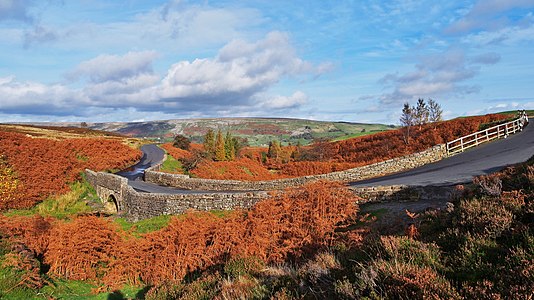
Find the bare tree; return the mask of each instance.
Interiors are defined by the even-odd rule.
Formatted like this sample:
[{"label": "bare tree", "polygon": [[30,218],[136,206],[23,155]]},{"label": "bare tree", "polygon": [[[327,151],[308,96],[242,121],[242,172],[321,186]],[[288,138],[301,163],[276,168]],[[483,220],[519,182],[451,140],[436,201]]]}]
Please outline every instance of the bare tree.
[{"label": "bare tree", "polygon": [[435,101],[433,99],[429,99],[428,103],[429,113],[429,121],[432,122],[437,122],[442,121],[442,116],[443,112],[440,105]]},{"label": "bare tree", "polygon": [[405,144],[409,144],[410,130],[414,123],[415,118],[414,113],[415,108],[411,107],[410,107],[409,103],[405,103],[402,112],[400,119],[401,126],[403,126],[402,133],[403,131],[403,136]]},{"label": "bare tree", "polygon": [[427,123],[428,123],[429,117],[429,109],[426,104],[424,100],[421,98],[419,98],[415,110],[414,114],[415,116],[415,122],[419,127],[420,130],[422,126],[423,125]]}]

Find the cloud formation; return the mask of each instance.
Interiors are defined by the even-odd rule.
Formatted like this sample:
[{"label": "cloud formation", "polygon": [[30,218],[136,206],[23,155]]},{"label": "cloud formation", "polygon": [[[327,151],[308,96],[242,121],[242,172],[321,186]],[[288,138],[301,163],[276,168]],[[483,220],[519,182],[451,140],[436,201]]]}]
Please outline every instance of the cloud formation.
[{"label": "cloud formation", "polygon": [[23,82],[17,81],[15,77],[11,76],[9,77],[0,78],[0,93],[2,97],[0,104],[0,112],[7,113],[19,113],[41,115],[56,115],[83,114],[83,110],[80,110],[80,106],[89,105],[90,103],[89,99],[77,91],[62,85],[56,84],[49,85],[28,81]]},{"label": "cloud formation", "polygon": [[307,95],[301,91],[297,91],[290,96],[277,96],[266,100],[262,102],[262,106],[267,109],[286,109],[295,108],[307,103],[308,99]]},{"label": "cloud formation", "polygon": [[162,82],[158,95],[170,106],[179,107],[186,103],[194,101],[197,106],[219,106],[233,104],[241,105],[254,104],[254,95],[264,91],[286,76],[309,75],[316,76],[326,71],[325,65],[315,66],[299,58],[291,45],[287,34],[279,32],[271,32],[265,38],[254,43],[249,43],[242,40],[234,40],[222,48],[214,59],[197,59],[193,61],[182,61],[172,65]]},{"label": "cloud formation", "polygon": [[465,33],[474,30],[496,31],[508,25],[511,20],[503,15],[503,13],[514,9],[521,9],[534,7],[534,0],[479,0],[468,12],[465,16],[461,18],[449,26],[445,31],[449,33]]},{"label": "cloud formation", "polygon": [[86,77],[93,83],[99,83],[107,81],[119,81],[125,78],[129,78],[144,73],[153,73],[152,66],[153,61],[157,57],[157,53],[153,51],[144,51],[142,52],[129,52],[124,55],[109,55],[105,54],[83,62],[78,65],[75,70],[69,73],[67,77],[75,78]]},{"label": "cloud formation", "polygon": [[[71,114],[77,116],[85,114],[86,109],[96,108],[105,109],[123,109],[134,107],[139,111],[158,111],[166,113],[174,113],[181,112],[207,114],[219,111],[244,111],[257,109],[283,110],[295,108],[307,102],[307,96],[299,90],[290,96],[268,96],[268,89],[284,78],[299,76],[317,77],[328,69],[323,65],[316,66],[298,57],[286,33],[271,32],[264,38],[255,42],[247,42],[243,40],[234,40],[222,48],[214,58],[205,58],[178,62],[172,65],[163,78],[153,71],[153,62],[159,55],[154,51],[129,52],[123,55],[101,55],[81,63],[66,75],[72,85],[82,83],[82,88],[73,88],[68,84],[53,84],[49,85],[33,82],[20,82],[13,77],[1,78],[0,83],[0,92],[5,99],[0,105],[0,113],[20,112],[18,113],[60,115]],[[74,108],[81,106],[86,108],[78,111]]]},{"label": "cloud formation", "polygon": [[[497,53],[488,53],[470,58],[466,58],[464,51],[457,49],[452,49],[443,53],[420,57],[418,62],[415,66],[415,70],[404,74],[393,73],[385,75],[380,81],[384,86],[392,89],[392,92],[385,93],[377,97],[379,106],[373,107],[368,111],[374,111],[385,106],[398,106],[400,103],[422,97],[434,97],[442,95],[462,95],[476,92],[480,89],[474,85],[464,85],[463,82],[474,77],[479,71],[482,65],[496,64],[501,58]],[[369,95],[364,97],[369,100]]]},{"label": "cloud formation", "polygon": [[33,1],[29,0],[0,0],[0,21],[12,19],[13,20],[17,20],[25,22],[32,22],[33,20],[29,13],[29,8]]}]

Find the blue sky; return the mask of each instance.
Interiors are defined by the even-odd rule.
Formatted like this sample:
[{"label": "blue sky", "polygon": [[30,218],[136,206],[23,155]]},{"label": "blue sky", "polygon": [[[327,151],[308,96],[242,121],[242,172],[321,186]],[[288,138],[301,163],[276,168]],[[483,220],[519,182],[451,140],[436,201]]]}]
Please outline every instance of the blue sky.
[{"label": "blue sky", "polygon": [[0,122],[35,121],[69,121],[73,122],[130,121],[182,118],[255,116],[270,117],[288,117],[365,122],[397,123],[403,102],[415,103],[417,98],[433,98],[443,106],[446,118],[514,109],[534,109],[534,0],[434,1],[377,1],[373,0],[351,1],[198,1],[0,0]]}]

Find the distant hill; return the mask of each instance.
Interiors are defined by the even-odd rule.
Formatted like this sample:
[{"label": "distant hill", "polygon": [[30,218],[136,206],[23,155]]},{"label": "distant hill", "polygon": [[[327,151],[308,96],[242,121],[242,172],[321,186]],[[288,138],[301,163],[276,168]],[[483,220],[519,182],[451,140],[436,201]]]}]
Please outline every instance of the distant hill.
[{"label": "distant hill", "polygon": [[164,141],[170,140],[177,134],[182,134],[189,137],[196,142],[201,142],[203,136],[209,128],[216,130],[229,131],[235,136],[246,138],[250,146],[266,146],[272,140],[278,140],[284,143],[291,143],[295,144],[299,142],[304,145],[311,143],[314,139],[323,138],[330,140],[339,140],[396,128],[392,125],[351,123],[347,122],[330,122],[299,119],[269,118],[215,118],[211,119],[181,119],[161,121],[137,122],[127,123],[123,122],[101,123],[92,123],[86,124],[92,129],[101,130],[118,133],[128,136],[156,139]]}]

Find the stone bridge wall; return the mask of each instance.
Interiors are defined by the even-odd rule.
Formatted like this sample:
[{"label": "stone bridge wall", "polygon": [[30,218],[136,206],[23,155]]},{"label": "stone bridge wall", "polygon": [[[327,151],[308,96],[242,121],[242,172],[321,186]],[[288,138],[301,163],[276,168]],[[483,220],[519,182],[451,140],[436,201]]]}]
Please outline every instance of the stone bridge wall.
[{"label": "stone bridge wall", "polygon": [[277,190],[297,186],[314,181],[321,180],[348,182],[361,180],[403,171],[438,161],[446,157],[446,150],[445,145],[438,145],[421,152],[365,166],[342,171],[325,174],[267,181],[248,181],[226,180],[219,180],[196,178],[191,178],[187,175],[163,173],[159,172],[160,164],[150,168],[145,171],[145,180],[160,185],[176,187],[181,189],[200,190],[223,191],[241,191],[264,190]]},{"label": "stone bridge wall", "polygon": [[[95,188],[99,197],[105,202],[111,195],[117,200],[118,213],[131,221],[135,221],[156,216],[180,214],[190,209],[202,211],[217,210],[229,210],[239,208],[247,209],[269,196],[268,192],[261,191],[239,192],[198,193],[186,194],[167,194],[141,193],[136,191],[128,185],[126,179],[116,175],[102,172],[97,173],[86,169],[86,178]],[[412,187],[397,185],[395,186],[367,187],[350,187],[356,196],[363,198],[359,203],[369,202],[392,201],[443,200],[447,200],[454,195],[454,187],[448,187],[418,186]]]},{"label": "stone bridge wall", "polygon": [[105,202],[109,200],[111,195],[115,200],[117,205],[118,213],[133,221],[137,221],[143,219],[160,215],[180,214],[189,209],[210,211],[208,210],[229,210],[239,208],[247,209],[251,207],[259,201],[267,197],[269,193],[260,191],[230,193],[232,192],[177,194],[169,194],[141,193],[134,190],[128,183],[127,179],[113,174],[101,172],[94,172],[90,170],[86,170],[86,180],[93,185],[99,197]]}]

